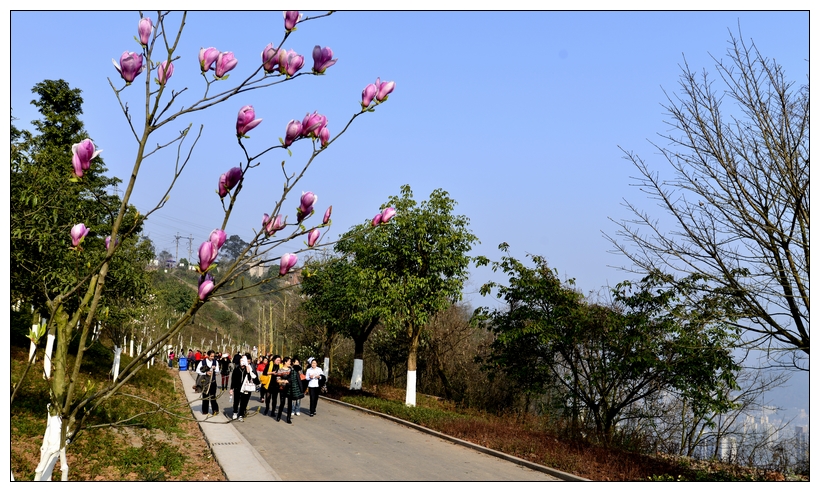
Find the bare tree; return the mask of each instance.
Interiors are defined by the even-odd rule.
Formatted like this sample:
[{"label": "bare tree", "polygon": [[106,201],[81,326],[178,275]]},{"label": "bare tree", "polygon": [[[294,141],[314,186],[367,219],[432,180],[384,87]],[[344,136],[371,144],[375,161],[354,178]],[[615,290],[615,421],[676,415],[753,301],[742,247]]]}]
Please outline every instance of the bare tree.
[{"label": "bare tree", "polygon": [[739,319],[735,325],[744,331],[749,346],[764,350],[771,364],[808,370],[809,331],[809,86],[788,82],[781,66],[760,54],[755,45],[731,34],[726,60],[713,57],[718,79],[692,71],[684,60],[679,94],[667,95],[670,131],[661,145],[654,144],[675,172],[672,178],[663,178],[637,155],[625,150],[626,157],[637,169],[636,185],[671,217],[672,230],[665,230],[666,221],[658,221],[632,201],[625,203],[633,218],[619,221],[618,239],[605,236],[634,263],[630,270],[643,274],[658,271],[700,275],[712,291],[724,293],[734,303]]}]

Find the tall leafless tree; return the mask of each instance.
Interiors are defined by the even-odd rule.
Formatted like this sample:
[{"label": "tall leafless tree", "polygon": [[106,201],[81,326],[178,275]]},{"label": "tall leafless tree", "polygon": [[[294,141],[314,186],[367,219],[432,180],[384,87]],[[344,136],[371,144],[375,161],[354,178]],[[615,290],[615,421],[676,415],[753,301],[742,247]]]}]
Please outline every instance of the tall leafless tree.
[{"label": "tall leafless tree", "polygon": [[661,152],[674,175],[663,177],[635,153],[624,150],[625,156],[637,169],[636,186],[658,204],[671,221],[654,219],[635,202],[625,202],[632,218],[615,221],[620,227],[616,238],[605,235],[633,264],[631,270],[643,274],[656,271],[700,275],[712,289],[724,292],[734,301],[740,319],[735,326],[743,330],[750,347],[764,350],[770,364],[808,370],[809,340],[809,86],[788,81],[781,66],[760,53],[755,45],[731,34],[726,60],[714,57],[717,79],[705,71],[697,74],[683,61],[679,93],[668,95],[664,108],[668,112],[670,131],[661,135],[663,144],[652,144]]}]

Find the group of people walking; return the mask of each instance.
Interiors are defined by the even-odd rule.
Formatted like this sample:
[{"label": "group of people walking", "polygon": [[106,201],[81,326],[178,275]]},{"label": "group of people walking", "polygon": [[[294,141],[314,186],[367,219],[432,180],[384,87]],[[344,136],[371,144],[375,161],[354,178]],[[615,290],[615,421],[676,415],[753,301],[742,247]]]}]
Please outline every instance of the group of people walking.
[{"label": "group of people walking", "polygon": [[304,396],[309,395],[309,417],[315,416],[320,390],[326,380],[325,375],[315,359],[311,357],[307,360],[309,368],[303,372],[299,359],[275,355],[261,356],[255,361],[250,353],[241,354],[237,353],[231,361],[226,353],[220,358],[212,351],[208,351],[206,356],[197,364],[195,369],[202,392],[202,415],[217,415],[219,411],[217,396],[218,383],[221,383],[221,391],[229,391],[233,406],[231,419],[243,422],[247,414],[247,406],[254,392],[259,391],[259,401],[265,404],[262,414],[271,416],[278,422],[284,417],[286,423],[292,424],[292,416],[301,415],[301,400]]}]

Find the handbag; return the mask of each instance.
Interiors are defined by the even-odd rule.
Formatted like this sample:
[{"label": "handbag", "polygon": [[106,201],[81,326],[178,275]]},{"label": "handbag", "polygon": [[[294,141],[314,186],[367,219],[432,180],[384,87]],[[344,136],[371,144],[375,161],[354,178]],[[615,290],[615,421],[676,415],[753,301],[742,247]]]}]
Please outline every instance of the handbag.
[{"label": "handbag", "polygon": [[241,387],[241,391],[250,393],[256,390],[256,385],[250,380],[250,376],[246,375],[242,385]]},{"label": "handbag", "polygon": [[193,389],[198,392],[202,392],[206,390],[209,385],[209,380],[210,376],[206,375],[197,375],[197,377]]}]

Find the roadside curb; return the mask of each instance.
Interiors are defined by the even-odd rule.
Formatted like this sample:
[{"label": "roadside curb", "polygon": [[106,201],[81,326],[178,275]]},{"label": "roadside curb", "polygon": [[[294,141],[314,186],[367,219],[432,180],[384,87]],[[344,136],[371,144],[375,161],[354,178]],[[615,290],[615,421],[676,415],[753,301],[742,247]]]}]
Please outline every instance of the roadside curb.
[{"label": "roadside curb", "polygon": [[427,434],[435,436],[442,439],[513,463],[528,468],[550,475],[565,481],[587,482],[591,480],[535,463],[517,457],[448,435],[399,418],[362,407],[320,395],[321,399],[330,402],[358,410],[362,412],[377,416],[414,429]]},{"label": "roadside curb", "polygon": [[232,422],[225,415],[226,409],[219,413],[217,417],[206,417],[200,414],[198,400],[200,395],[191,389],[194,382],[193,376],[187,372],[180,371],[179,376],[193,416],[197,421],[214,458],[226,477],[227,481],[250,481],[257,482],[282,481],[282,479],[248,440],[237,430]]}]

